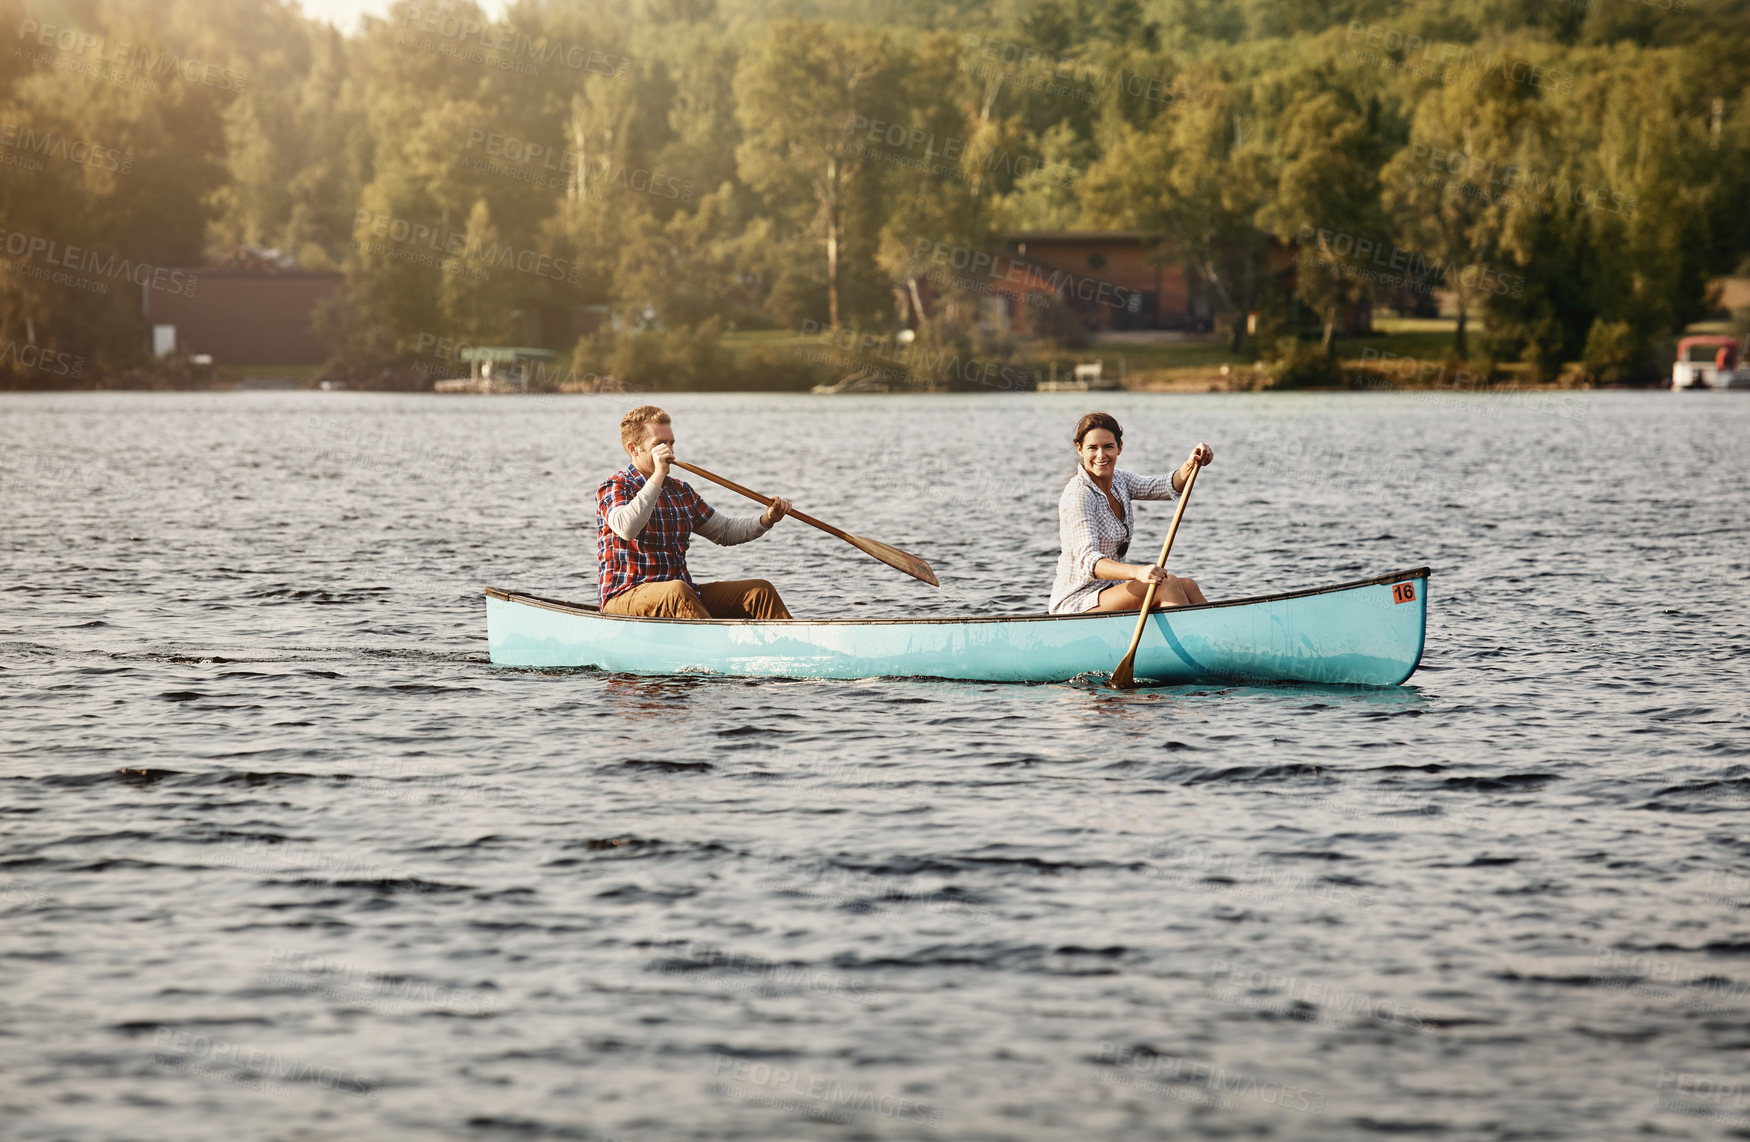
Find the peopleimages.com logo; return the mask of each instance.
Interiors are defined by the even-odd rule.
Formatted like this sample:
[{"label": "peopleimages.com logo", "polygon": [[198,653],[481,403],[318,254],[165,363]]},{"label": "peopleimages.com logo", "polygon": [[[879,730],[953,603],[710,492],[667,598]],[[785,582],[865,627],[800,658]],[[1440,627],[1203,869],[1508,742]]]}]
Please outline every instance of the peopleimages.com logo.
[{"label": "peopleimages.com logo", "polygon": [[[228,92],[243,93],[249,81],[248,70],[228,68],[196,58],[186,58],[168,50],[156,52],[147,47],[120,42],[112,43],[106,38],[76,28],[46,24],[28,18],[21,21],[18,39],[81,61],[90,61],[62,70],[91,71],[100,78],[122,78],[124,72],[151,78],[167,77]],[[50,66],[63,66],[49,57]]]},{"label": "peopleimages.com logo", "polygon": [[[1567,93],[1574,90],[1577,76],[1572,72],[1497,53],[1479,52],[1475,47],[1452,41],[1428,40],[1421,36],[1385,26],[1351,20],[1345,42],[1352,44],[1359,38],[1365,47],[1386,52],[1384,62],[1411,73],[1436,78],[1464,79],[1472,87],[1492,76],[1520,84]],[[1352,57],[1362,49],[1351,48]]]},{"label": "peopleimages.com logo", "polygon": [[474,264],[476,269],[511,269],[571,285],[581,284],[581,266],[569,260],[526,248],[520,249],[503,242],[484,243],[466,233],[402,219],[378,212],[360,209],[356,212],[354,225],[355,241],[364,236],[381,238],[397,244],[424,248],[436,254],[460,259]]},{"label": "peopleimages.com logo", "polygon": [[864,1113],[931,1129],[939,1127],[943,1112],[935,1105],[869,1087],[845,1084],[834,1077],[719,1053],[714,1056],[712,1075],[726,1076],[733,1081],[717,1083],[715,1092],[739,1101],[747,1101],[829,1118],[843,1125],[849,1123],[853,1114]]},{"label": "peopleimages.com logo", "polygon": [[1271,1080],[1261,1080],[1253,1074],[1230,1070],[1217,1063],[1158,1053],[1144,1046],[1126,1047],[1102,1040],[1095,1060],[1112,1071],[1105,1077],[1116,1084],[1159,1094],[1191,1093],[1201,1097],[1193,1100],[1215,1108],[1231,1107],[1230,1095],[1264,1104],[1315,1116],[1323,1116],[1327,1099],[1323,1092]]},{"label": "peopleimages.com logo", "polygon": [[[130,259],[114,253],[107,254],[20,231],[0,230],[0,252],[26,262],[37,261],[75,273],[87,273],[117,281],[123,281],[177,295],[193,296],[198,286],[198,275]],[[67,282],[96,292],[107,292],[107,285],[90,279]]]},{"label": "peopleimages.com logo", "polygon": [[1312,268],[1321,268],[1335,275],[1397,284],[1427,292],[1436,282],[1449,286],[1455,282],[1471,290],[1518,298],[1524,295],[1525,279],[1521,274],[1505,273],[1481,263],[1464,264],[1436,258],[1384,241],[1303,225],[1294,239],[1301,248],[1296,260]]},{"label": "peopleimages.com logo", "polygon": [[[485,53],[494,53],[506,68],[527,75],[538,75],[546,64],[553,63],[578,72],[614,77],[629,74],[633,66],[630,57],[524,33],[506,24],[480,20],[477,11],[444,5],[432,10],[409,4],[402,12],[403,27],[433,38],[428,44],[414,43],[418,47],[437,48],[439,53],[474,63],[493,63]],[[441,43],[451,41],[447,51]]]},{"label": "peopleimages.com logo", "polygon": [[9,366],[15,370],[44,372],[51,375],[76,379],[81,377],[85,358],[51,349],[32,343],[9,339],[0,344],[0,367]]},{"label": "peopleimages.com logo", "polygon": [[[0,148],[19,151],[28,155],[50,157],[101,171],[124,174],[132,173],[134,154],[115,148],[94,144],[82,139],[70,139],[60,132],[46,131],[40,134],[27,124],[0,123]],[[42,169],[39,163],[34,169]]]},{"label": "peopleimages.com logo", "polygon": [[215,1036],[184,1031],[166,1026],[158,1026],[152,1040],[160,1065],[175,1069],[188,1069],[193,1075],[224,1080],[242,1078],[275,1085],[280,1088],[289,1083],[303,1083],[339,1093],[360,1095],[371,1100],[376,1100],[381,1082],[352,1072],[275,1052],[249,1048]]}]

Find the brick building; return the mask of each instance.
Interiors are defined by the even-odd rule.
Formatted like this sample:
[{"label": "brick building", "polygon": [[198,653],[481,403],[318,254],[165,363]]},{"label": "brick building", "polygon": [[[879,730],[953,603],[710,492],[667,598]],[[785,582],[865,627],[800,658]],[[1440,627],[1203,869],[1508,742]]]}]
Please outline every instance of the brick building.
[{"label": "brick building", "polygon": [[172,349],[183,354],[210,354],[217,364],[322,364],[334,354],[332,348],[318,338],[312,321],[317,304],[342,288],[344,277],[337,272],[235,268],[195,268],[181,271],[197,284],[180,295],[143,288],[144,315],[153,332],[153,350],[158,356]]},{"label": "brick building", "polygon": [[[980,319],[1022,336],[1029,332],[1028,310],[1054,298],[1092,333],[1127,331],[1209,332],[1215,328],[1215,309],[1207,289],[1186,271],[1160,236],[1146,231],[1025,231],[1006,235],[1002,254],[988,256],[955,249],[921,250],[929,269],[917,282],[917,295],[906,308],[907,316],[934,311],[933,296],[949,283],[979,296]],[[1278,278],[1284,290],[1293,293],[1297,247],[1271,242],[1266,272]],[[1343,332],[1353,334],[1371,329],[1369,308],[1361,305],[1344,317]]]}]

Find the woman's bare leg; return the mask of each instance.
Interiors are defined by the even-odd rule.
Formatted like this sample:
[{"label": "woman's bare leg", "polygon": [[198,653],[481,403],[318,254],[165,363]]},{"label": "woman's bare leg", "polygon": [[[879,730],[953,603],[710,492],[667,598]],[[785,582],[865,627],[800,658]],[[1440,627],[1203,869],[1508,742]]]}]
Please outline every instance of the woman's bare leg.
[{"label": "woman's bare leg", "polygon": [[[1098,602],[1092,610],[1097,612],[1116,611],[1135,611],[1140,609],[1147,593],[1147,585],[1136,581],[1128,581],[1103,589],[1098,596]],[[1188,605],[1189,601],[1177,578],[1170,576],[1157,587],[1154,604],[1155,609]]]},{"label": "woman's bare leg", "polygon": [[1200,605],[1208,602],[1195,580],[1187,577],[1177,577],[1177,582],[1191,605]]}]

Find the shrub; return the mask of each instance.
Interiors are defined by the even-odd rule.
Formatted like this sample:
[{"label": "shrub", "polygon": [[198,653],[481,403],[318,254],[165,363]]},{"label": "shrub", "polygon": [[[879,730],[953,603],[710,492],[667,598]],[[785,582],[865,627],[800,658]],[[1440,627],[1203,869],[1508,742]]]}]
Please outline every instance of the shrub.
[{"label": "shrub", "polygon": [[1552,319],[1544,318],[1529,330],[1520,353],[1521,359],[1532,368],[1534,379],[1540,383],[1551,381],[1559,375],[1562,366],[1561,345],[1561,327]]},{"label": "shrub", "polygon": [[1279,338],[1276,343],[1274,358],[1266,360],[1264,372],[1271,380],[1271,387],[1279,389],[1310,387],[1337,387],[1342,385],[1344,380],[1340,364],[1336,356],[1321,347],[1303,342],[1294,336]]},{"label": "shrub", "polygon": [[112,380],[110,387],[126,389],[177,390],[211,388],[218,380],[216,368],[210,364],[196,364],[186,355],[177,353],[140,364],[123,372]]},{"label": "shrub", "polygon": [[797,346],[757,345],[746,353],[739,378],[748,389],[788,391],[807,391],[815,385],[832,382],[842,370],[836,372],[820,359],[814,359]]},{"label": "shrub", "polygon": [[1659,372],[1651,361],[1650,342],[1627,321],[1607,322],[1600,318],[1595,320],[1588,334],[1582,357],[1582,373],[1594,383],[1619,383]]}]

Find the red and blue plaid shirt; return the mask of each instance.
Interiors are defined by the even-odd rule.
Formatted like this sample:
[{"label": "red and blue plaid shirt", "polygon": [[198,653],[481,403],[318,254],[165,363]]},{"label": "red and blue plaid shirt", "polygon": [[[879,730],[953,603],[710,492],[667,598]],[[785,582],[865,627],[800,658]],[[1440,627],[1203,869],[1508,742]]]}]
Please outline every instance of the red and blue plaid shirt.
[{"label": "red and blue plaid shirt", "polygon": [[646,477],[630,464],[601,483],[597,496],[599,595],[601,604],[641,583],[679,579],[694,587],[686,566],[685,555],[693,528],[711,517],[714,510],[685,482],[675,478],[672,473],[666,478],[649,521],[633,540],[624,540],[607,525],[607,513],[631,502],[646,484]]}]

